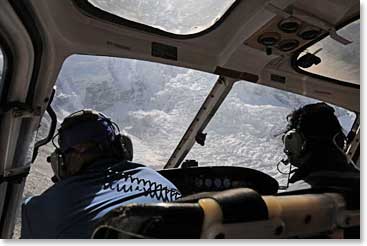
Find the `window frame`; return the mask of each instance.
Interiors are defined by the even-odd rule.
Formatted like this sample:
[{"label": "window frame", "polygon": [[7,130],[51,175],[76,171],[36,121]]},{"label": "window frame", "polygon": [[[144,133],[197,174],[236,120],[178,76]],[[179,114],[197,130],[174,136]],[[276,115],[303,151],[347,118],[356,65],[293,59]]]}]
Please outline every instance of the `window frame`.
[{"label": "window frame", "polygon": [[96,18],[99,20],[114,24],[122,25],[125,26],[144,31],[176,39],[189,39],[198,37],[208,33],[214,30],[220,26],[236,7],[242,0],[235,0],[229,8],[224,13],[214,24],[207,28],[199,32],[191,34],[177,34],[170,32],[144,24],[133,21],[117,16],[92,5],[88,0],[72,0],[73,3],[84,15]]},{"label": "window frame", "polygon": [[13,53],[7,40],[3,37],[2,33],[0,33],[0,49],[2,53],[3,57],[3,62],[2,73],[0,83],[0,111],[2,111],[8,102],[7,101],[7,96],[11,79],[12,79],[13,69]]}]

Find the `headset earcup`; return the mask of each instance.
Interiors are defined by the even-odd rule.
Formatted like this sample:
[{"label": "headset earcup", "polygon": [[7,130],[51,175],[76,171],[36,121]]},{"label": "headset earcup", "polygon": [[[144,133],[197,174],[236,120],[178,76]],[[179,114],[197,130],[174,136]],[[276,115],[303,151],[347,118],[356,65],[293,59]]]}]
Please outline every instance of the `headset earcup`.
[{"label": "headset earcup", "polygon": [[52,170],[53,170],[55,176],[54,177],[58,179],[59,180],[64,179],[62,178],[66,177],[66,169],[64,163],[63,157],[59,149],[55,149],[54,151],[49,157],[47,161],[50,162]]},{"label": "headset earcup", "polygon": [[304,152],[307,147],[306,141],[304,139],[301,134],[300,134],[294,129],[292,129],[285,134],[283,138],[284,143],[285,151],[290,161],[293,162],[300,158]]},{"label": "headset earcup", "polygon": [[120,152],[125,160],[132,161],[133,159],[133,147],[132,140],[127,136],[122,134],[118,134],[117,136],[116,134],[116,145],[118,152]]},{"label": "headset earcup", "polygon": [[124,146],[127,152],[126,155],[127,153],[127,157],[126,159],[130,161],[134,160],[133,159],[133,146],[131,138],[125,135],[121,135],[121,138],[124,144]]}]

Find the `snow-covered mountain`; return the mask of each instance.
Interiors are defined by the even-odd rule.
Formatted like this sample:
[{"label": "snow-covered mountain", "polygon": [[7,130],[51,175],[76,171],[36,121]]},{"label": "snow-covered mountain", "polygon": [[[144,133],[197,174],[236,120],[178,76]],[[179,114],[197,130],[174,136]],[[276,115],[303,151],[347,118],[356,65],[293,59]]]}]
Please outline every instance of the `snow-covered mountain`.
[{"label": "snow-covered mountain", "polygon": [[[57,90],[53,105],[60,121],[68,114],[83,108],[92,108],[103,112],[117,122],[123,132],[132,137],[135,152],[134,156],[135,160],[156,168],[163,167],[194,117],[203,101],[215,82],[218,76],[187,69],[135,60],[102,57],[74,55],[66,60],[57,81]],[[286,115],[295,109],[314,100],[271,88],[261,86],[247,82],[242,81],[236,83],[230,94],[206,129],[208,134],[205,147],[196,144],[186,159],[195,159],[199,161],[199,165],[239,165],[257,169],[267,173],[280,180],[286,177],[280,176],[276,170],[276,163],[283,158],[282,144],[279,134],[284,128],[286,124]],[[354,117],[352,113],[337,107],[336,112],[346,130],[350,129]]]}]

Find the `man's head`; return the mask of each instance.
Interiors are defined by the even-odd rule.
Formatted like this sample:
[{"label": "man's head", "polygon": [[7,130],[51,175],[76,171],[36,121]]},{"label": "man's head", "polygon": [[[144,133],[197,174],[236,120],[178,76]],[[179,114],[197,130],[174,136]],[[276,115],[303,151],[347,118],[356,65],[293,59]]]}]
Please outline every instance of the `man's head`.
[{"label": "man's head", "polygon": [[93,144],[97,146],[102,150],[106,150],[116,138],[116,129],[111,120],[102,114],[98,112],[91,110],[81,110],[70,115],[65,118],[60,127],[58,131],[59,134],[58,141],[61,153],[65,153],[73,149],[74,146],[82,145],[87,144]]},{"label": "man's head", "polygon": [[81,110],[70,115],[64,119],[58,131],[58,141],[59,147],[57,150],[59,158],[57,162],[52,163],[53,170],[59,179],[64,177],[71,176],[76,174],[93,162],[99,159],[115,157],[116,158],[130,160],[132,159],[132,144],[130,139],[126,136],[121,135],[118,131],[117,125],[104,115],[98,112],[91,110]]},{"label": "man's head", "polygon": [[303,166],[306,157],[311,155],[314,152],[320,151],[325,146],[330,146],[334,144],[334,142],[341,148],[343,149],[345,137],[342,131],[342,128],[336,116],[335,116],[333,108],[324,103],[315,103],[306,105],[294,111],[287,117],[288,121],[287,129],[283,139],[285,147],[285,151],[291,164],[297,167]]}]

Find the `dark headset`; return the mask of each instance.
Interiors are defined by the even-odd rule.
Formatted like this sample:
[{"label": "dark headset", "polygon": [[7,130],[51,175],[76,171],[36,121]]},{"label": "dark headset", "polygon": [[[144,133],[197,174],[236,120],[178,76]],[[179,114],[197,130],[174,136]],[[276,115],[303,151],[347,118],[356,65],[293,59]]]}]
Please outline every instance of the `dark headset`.
[{"label": "dark headset", "polygon": [[284,151],[288,158],[288,162],[294,163],[298,163],[298,162],[301,158],[301,157],[305,152],[307,144],[307,141],[301,132],[300,132],[296,129],[292,129],[290,130],[289,130],[284,134],[282,138],[284,145]]},{"label": "dark headset", "polygon": [[[302,167],[305,163],[309,154],[309,145],[318,141],[322,141],[326,138],[315,136],[305,136],[303,132],[301,123],[304,117],[307,113],[311,113],[316,110],[323,110],[329,114],[334,114],[334,109],[324,103],[319,103],[312,105],[312,110],[306,110],[307,105],[294,111],[287,116],[288,125],[287,126],[287,130],[283,133],[282,139],[284,146],[284,152],[287,156],[287,158],[282,160],[277,163],[277,170],[282,174],[287,174],[288,178],[287,185],[282,187],[282,189],[287,189],[289,185],[290,175],[296,170],[292,170],[292,165],[298,168]],[[282,162],[285,165],[289,165],[289,172],[285,173],[280,170],[279,166]]]},{"label": "dark headset", "polygon": [[299,165],[302,155],[306,152],[307,140],[303,134],[301,128],[301,121],[304,115],[304,111],[299,111],[303,109],[300,109],[287,116],[288,125],[287,130],[283,136],[282,135],[282,139],[284,146],[284,151],[288,158],[286,161],[288,163]]},{"label": "dark headset", "polygon": [[333,144],[347,159],[350,163],[354,165],[352,161],[348,158],[343,150],[346,138],[341,129],[340,123],[336,120],[333,127],[336,131],[333,135],[323,136],[320,134],[316,134],[313,136],[308,133],[306,137],[302,128],[302,122],[304,119],[305,115],[315,113],[321,113],[332,119],[332,118],[336,119],[336,116],[334,114],[335,110],[330,106],[325,103],[317,103],[313,104],[307,105],[302,108],[297,110],[287,117],[288,123],[288,129],[285,133],[282,138],[284,145],[284,151],[288,158],[287,162],[292,164],[301,165],[305,157],[309,151],[309,147],[315,143],[323,143],[327,142]]},{"label": "dark headset", "polygon": [[[62,179],[67,176],[66,171],[64,160],[65,153],[69,150],[62,148],[63,144],[60,135],[64,134],[66,130],[67,131],[71,131],[74,126],[83,122],[93,121],[97,121],[99,120],[105,125],[106,129],[110,128],[111,132],[106,130],[106,136],[97,142],[98,149],[103,152],[104,151],[113,152],[115,156],[123,160],[132,161],[133,157],[133,147],[131,139],[128,136],[121,134],[118,125],[109,118],[103,114],[99,112],[92,110],[84,109],[73,113],[66,117],[58,130],[58,133],[53,137],[52,142],[56,150],[47,158],[47,161],[51,163],[52,168],[55,174],[53,181],[57,181]],[[59,146],[55,145],[54,139],[59,136],[58,140]]]}]

